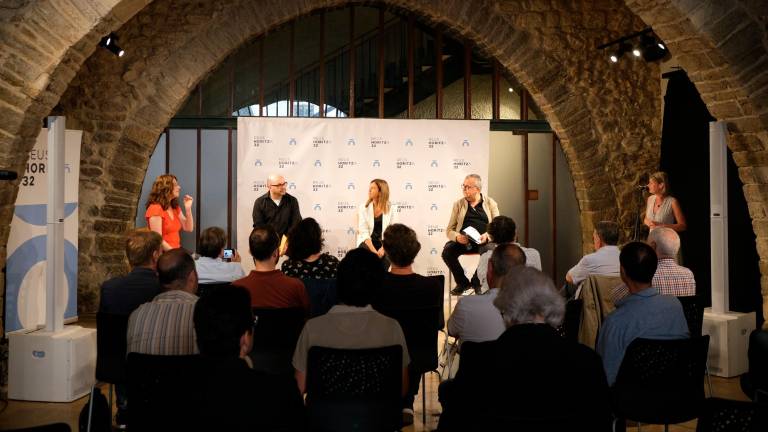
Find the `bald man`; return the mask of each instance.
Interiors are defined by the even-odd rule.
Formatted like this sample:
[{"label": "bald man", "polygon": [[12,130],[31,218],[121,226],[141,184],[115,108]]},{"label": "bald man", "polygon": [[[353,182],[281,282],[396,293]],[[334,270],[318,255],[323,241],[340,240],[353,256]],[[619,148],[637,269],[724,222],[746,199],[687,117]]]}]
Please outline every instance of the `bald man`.
[{"label": "bald man", "polygon": [[282,238],[295,225],[302,219],[297,199],[291,195],[287,193],[287,183],[284,177],[278,174],[271,174],[267,180],[267,184],[268,192],[255,201],[252,214],[254,227],[265,224],[271,225],[277,232],[279,237]]}]

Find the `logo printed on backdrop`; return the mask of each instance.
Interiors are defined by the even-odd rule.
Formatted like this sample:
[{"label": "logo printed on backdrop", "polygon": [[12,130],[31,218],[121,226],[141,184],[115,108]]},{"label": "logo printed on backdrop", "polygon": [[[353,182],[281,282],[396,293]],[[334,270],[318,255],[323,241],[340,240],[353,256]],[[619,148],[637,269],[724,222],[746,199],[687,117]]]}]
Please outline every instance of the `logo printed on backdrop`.
[{"label": "logo printed on backdrop", "polygon": [[297,161],[292,160],[289,158],[279,158],[278,161],[278,166],[281,170],[287,167],[292,167],[297,165]]},{"label": "logo printed on backdrop", "polygon": [[433,236],[439,233],[441,234],[444,233],[444,227],[439,226],[439,225],[430,224],[426,226],[426,230],[429,237]]},{"label": "logo printed on backdrop", "polygon": [[339,213],[343,213],[349,211],[353,211],[357,208],[356,207],[355,205],[347,201],[339,201],[337,204],[337,212]]},{"label": "logo printed on backdrop", "polygon": [[343,157],[345,158],[338,158],[337,163],[338,169],[342,169],[346,167],[351,167],[357,165],[357,162],[352,160],[349,158]]},{"label": "logo printed on backdrop", "polygon": [[437,211],[438,209],[438,207],[436,203],[432,203],[430,207],[430,210],[433,211]]},{"label": "logo printed on backdrop", "polygon": [[288,186],[288,189],[291,190],[295,190],[296,188],[296,183],[294,182],[290,182]]},{"label": "logo printed on backdrop", "polygon": [[356,142],[354,138],[349,138],[347,141],[347,146],[356,146]]},{"label": "logo printed on backdrop", "polygon": [[415,166],[415,162],[411,161],[406,158],[398,158],[396,162],[396,166],[398,170],[399,169],[406,167],[413,167]]},{"label": "logo printed on backdrop", "polygon": [[322,163],[318,158],[316,161],[315,159],[314,166],[317,167],[322,167]]},{"label": "logo printed on backdrop", "polygon": [[255,193],[256,192],[266,191],[267,187],[266,183],[265,181],[261,181],[255,180],[252,185],[252,189]]},{"label": "logo printed on backdrop", "polygon": [[432,160],[430,164],[430,167],[437,168],[438,166],[438,161],[436,160]]},{"label": "logo printed on backdrop", "polygon": [[407,201],[399,201],[391,203],[397,206],[397,209],[398,213],[403,213],[406,211],[411,211],[415,209],[415,206]]},{"label": "logo printed on backdrop", "polygon": [[256,159],[254,163],[255,166],[260,167],[263,165],[262,160],[260,159]]},{"label": "logo printed on backdrop", "polygon": [[322,209],[321,205],[318,203],[316,203],[313,208],[315,212],[316,211],[321,211]]},{"label": "logo printed on backdrop", "polygon": [[404,186],[404,190],[413,190],[413,184],[410,182],[406,182]]},{"label": "logo printed on backdrop", "polygon": [[427,148],[432,149],[437,149],[442,147],[446,145],[446,141],[441,138],[434,137],[430,137],[427,141]]},{"label": "logo printed on backdrop", "polygon": [[288,145],[291,146],[296,146],[297,144],[297,140],[295,138],[291,137],[288,142]]},{"label": "logo printed on backdrop", "polygon": [[375,148],[379,146],[390,144],[388,140],[382,137],[371,137],[370,140],[370,147]]},{"label": "logo printed on backdrop", "polygon": [[470,145],[470,144],[469,140],[465,139],[462,142],[462,147],[469,147]]},{"label": "logo printed on backdrop", "polygon": [[372,166],[375,167],[380,167],[381,165],[379,160],[375,160],[372,162]]},{"label": "logo printed on backdrop", "polygon": [[437,249],[433,247],[430,251],[430,255],[437,255],[438,253]]},{"label": "logo printed on backdrop", "polygon": [[445,184],[438,181],[428,181],[427,186],[428,192],[435,192],[442,191],[446,189],[446,185]]},{"label": "logo printed on backdrop", "polygon": [[331,229],[321,228],[321,235],[324,237],[331,233]]},{"label": "logo printed on backdrop", "polygon": [[341,247],[337,247],[336,252],[336,254],[337,258],[342,259],[347,254],[348,250],[348,248]]},{"label": "logo printed on backdrop", "polygon": [[432,276],[445,275],[445,271],[437,267],[433,266],[429,266],[427,269],[426,275],[428,276]]},{"label": "logo printed on backdrop", "polygon": [[355,189],[355,184],[353,182],[349,182],[347,186],[347,190],[355,190],[356,188]]},{"label": "logo printed on backdrop", "polygon": [[405,142],[405,147],[413,147],[414,145],[414,144],[411,138],[408,138]]},{"label": "logo printed on backdrop", "polygon": [[471,163],[468,161],[462,158],[454,158],[452,163],[454,169],[458,169],[462,167],[470,167]]},{"label": "logo printed on backdrop", "polygon": [[313,180],[312,185],[312,190],[313,192],[317,192],[324,189],[329,189],[331,188],[331,184],[324,182],[326,181],[317,180]]},{"label": "logo printed on backdrop", "polygon": [[265,136],[254,136],[253,141],[253,147],[257,147],[256,148],[267,145],[272,144],[272,139]]},{"label": "logo printed on backdrop", "polygon": [[331,143],[332,142],[324,137],[320,136],[318,137],[313,137],[312,142],[313,149],[314,148],[318,148],[320,147]]},{"label": "logo printed on backdrop", "polygon": [[356,235],[356,232],[354,228],[350,226],[347,230],[347,235],[353,236]]}]

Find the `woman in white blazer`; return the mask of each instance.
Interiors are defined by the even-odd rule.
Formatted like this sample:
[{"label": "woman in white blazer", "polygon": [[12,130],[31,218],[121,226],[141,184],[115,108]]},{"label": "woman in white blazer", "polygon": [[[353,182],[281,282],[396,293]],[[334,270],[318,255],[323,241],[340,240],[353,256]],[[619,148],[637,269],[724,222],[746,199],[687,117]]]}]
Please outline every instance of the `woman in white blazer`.
[{"label": "woman in white blazer", "polygon": [[360,248],[363,248],[375,253],[384,261],[384,265],[388,267],[389,263],[384,253],[381,241],[383,236],[383,233],[389,225],[395,222],[395,216],[397,212],[397,207],[389,202],[389,187],[386,181],[381,179],[375,179],[370,182],[367,202],[360,206],[358,212],[358,222],[357,243]]}]

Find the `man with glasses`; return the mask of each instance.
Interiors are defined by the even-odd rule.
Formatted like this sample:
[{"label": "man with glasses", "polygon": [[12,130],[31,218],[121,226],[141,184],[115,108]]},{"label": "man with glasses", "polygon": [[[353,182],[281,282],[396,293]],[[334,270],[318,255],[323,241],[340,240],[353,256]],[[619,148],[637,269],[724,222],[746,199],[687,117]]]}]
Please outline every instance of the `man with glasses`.
[{"label": "man with glasses", "polygon": [[284,237],[287,232],[302,219],[300,212],[299,204],[296,198],[287,193],[287,183],[285,179],[282,175],[274,174],[270,174],[267,180],[268,192],[255,201],[252,214],[254,227],[265,224],[271,225],[277,231],[279,238],[282,238],[280,252],[284,251]]},{"label": "man with glasses", "polygon": [[[475,173],[466,176],[461,187],[464,196],[454,203],[450,219],[446,230],[446,234],[449,240],[444,247],[442,258],[450,270],[456,283],[456,287],[450,292],[455,295],[460,295],[465,291],[473,287],[478,291],[480,287],[480,282],[475,272],[471,281],[467,278],[459,261],[459,255],[468,254],[483,253],[488,240],[487,227],[489,221],[499,215],[498,205],[493,199],[481,193],[482,185],[481,177]],[[471,239],[464,233],[470,226],[481,234],[477,242]]]}]

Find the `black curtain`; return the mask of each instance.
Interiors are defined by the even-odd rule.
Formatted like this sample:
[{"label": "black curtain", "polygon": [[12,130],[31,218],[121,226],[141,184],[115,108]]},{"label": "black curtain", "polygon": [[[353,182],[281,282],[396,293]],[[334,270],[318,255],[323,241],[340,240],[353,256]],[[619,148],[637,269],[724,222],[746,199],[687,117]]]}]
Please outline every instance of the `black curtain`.
[{"label": "black curtain", "polygon": [[[717,120],[710,115],[696,88],[683,70],[663,74],[668,81],[665,102],[662,136],[660,169],[668,173],[673,195],[678,199],[686,218],[688,227],[686,232],[681,233],[683,264],[694,272],[697,284],[697,293],[707,307],[711,305],[709,191],[709,121]],[[744,312],[756,311],[758,328],[763,323],[759,262],[754,233],[736,164],[729,148],[727,162],[728,204],[729,296],[730,310]]]}]

